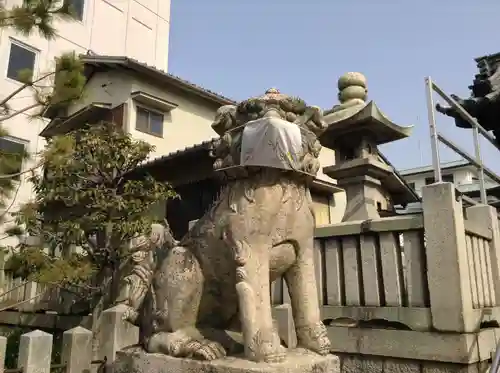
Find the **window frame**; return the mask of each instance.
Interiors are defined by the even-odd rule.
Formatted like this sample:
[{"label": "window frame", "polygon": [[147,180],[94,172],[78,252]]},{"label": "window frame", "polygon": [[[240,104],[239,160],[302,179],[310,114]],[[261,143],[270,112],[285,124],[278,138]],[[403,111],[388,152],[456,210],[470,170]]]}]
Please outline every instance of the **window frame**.
[{"label": "window frame", "polygon": [[[163,138],[164,136],[165,117],[165,113],[159,110],[157,110],[141,104],[136,104],[135,107],[135,120],[134,129],[139,132],[160,138]],[[151,131],[150,117],[149,119],[148,117],[148,128],[149,129],[145,130],[138,128],[138,114],[139,110],[143,110],[149,113],[152,113],[158,115],[162,117],[162,129],[161,134]]]},{"label": "window frame", "polygon": [[[26,153],[29,142],[25,140],[11,136],[7,135],[0,138],[0,141],[3,140],[18,144],[23,146],[23,149]],[[21,173],[25,171],[25,163],[24,159],[21,159],[19,169],[20,170],[12,174]],[[22,174],[17,176],[13,176],[11,180],[15,182],[21,182],[21,178]],[[1,146],[0,148],[0,153],[1,151]]]},{"label": "window frame", "polygon": [[[80,0],[82,1],[81,18],[82,19],[78,18],[73,19],[77,22],[79,22],[83,23],[85,19],[86,15],[86,8],[87,3],[86,0]],[[64,4],[71,1],[72,0],[63,0],[63,4]],[[24,1],[25,3],[25,0]]]},{"label": "window frame", "polygon": [[[82,2],[81,14],[81,18],[75,18],[75,21],[83,23],[85,21],[86,11],[86,7],[87,3],[86,0],[81,0]],[[64,0],[64,3],[67,3],[73,1],[71,0]]]},{"label": "window frame", "polygon": [[39,50],[24,43],[18,40],[13,38],[9,38],[9,46],[6,66],[5,69],[5,77],[8,81],[13,82],[17,84],[25,84],[19,80],[15,78],[8,77],[10,63],[11,59],[10,60],[11,55],[12,45],[16,45],[17,47],[22,48],[34,54],[32,74],[32,79],[36,79],[37,73]]}]

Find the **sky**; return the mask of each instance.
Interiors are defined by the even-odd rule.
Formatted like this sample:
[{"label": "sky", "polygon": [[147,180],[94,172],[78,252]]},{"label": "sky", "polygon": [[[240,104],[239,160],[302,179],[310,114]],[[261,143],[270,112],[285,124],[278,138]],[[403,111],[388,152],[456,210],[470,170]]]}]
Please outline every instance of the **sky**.
[{"label": "sky", "polygon": [[[398,169],[402,169],[432,164],[424,79],[428,75],[446,92],[468,98],[470,85],[477,70],[474,58],[500,52],[500,0],[351,0],[347,1],[319,0],[300,1],[296,0],[172,0],[169,48],[169,72],[235,100],[241,100],[264,93],[267,88],[276,87],[283,93],[300,96],[309,104],[328,109],[337,103],[337,79],[346,72],[355,71],[363,73],[368,80],[368,95],[394,123],[404,126],[414,125],[413,134],[408,138],[381,147],[382,151]],[[453,120],[437,114],[437,128],[448,138],[474,154],[471,130],[455,128]],[[500,154],[485,140],[480,142],[483,159],[486,166],[500,173]],[[442,163],[461,158],[441,144],[440,153]]]}]

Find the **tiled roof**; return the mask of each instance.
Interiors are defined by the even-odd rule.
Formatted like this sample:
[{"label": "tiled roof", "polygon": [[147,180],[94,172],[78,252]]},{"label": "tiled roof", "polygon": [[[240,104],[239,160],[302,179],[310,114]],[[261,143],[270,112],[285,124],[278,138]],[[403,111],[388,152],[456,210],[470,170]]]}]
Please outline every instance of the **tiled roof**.
[{"label": "tiled roof", "polygon": [[106,67],[116,67],[120,66],[134,70],[138,73],[142,73],[150,76],[156,79],[161,79],[165,82],[175,85],[179,88],[190,91],[203,97],[224,105],[229,104],[237,104],[234,100],[190,82],[179,77],[147,64],[132,58],[121,56],[91,55],[82,55],[81,58],[83,62],[87,65]]},{"label": "tiled roof", "polygon": [[188,154],[200,150],[204,149],[208,150],[210,147],[218,138],[212,138],[212,139],[204,141],[200,143],[189,146],[167,154],[166,155],[157,157],[146,161],[139,166],[138,169],[142,169],[146,168],[153,167],[164,162],[172,159],[178,156]]}]

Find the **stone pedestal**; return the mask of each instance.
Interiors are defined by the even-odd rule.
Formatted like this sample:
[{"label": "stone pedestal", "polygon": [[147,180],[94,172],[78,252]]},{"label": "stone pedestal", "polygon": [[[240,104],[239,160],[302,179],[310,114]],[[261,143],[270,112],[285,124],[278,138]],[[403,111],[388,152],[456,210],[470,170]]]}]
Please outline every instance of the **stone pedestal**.
[{"label": "stone pedestal", "polygon": [[337,185],[345,189],[347,202],[345,211],[343,221],[350,221],[374,219],[379,218],[379,215],[377,203],[380,199],[381,194],[379,190],[381,186],[381,182],[368,176],[360,176],[347,179],[339,180]]},{"label": "stone pedestal", "polygon": [[150,354],[136,350],[122,351],[117,353],[117,359],[111,366],[112,373],[244,373],[248,372],[257,373],[340,373],[340,365],[339,358],[333,355],[324,356],[320,356],[301,349],[296,349],[288,352],[288,356],[286,362],[273,364],[251,362],[242,358],[230,357],[209,362],[187,359],[175,358],[160,354]]},{"label": "stone pedestal", "polygon": [[373,219],[380,218],[377,203],[388,199],[388,194],[381,180],[385,180],[389,174],[393,171],[391,167],[371,157],[355,159],[324,168],[324,173],[330,176],[334,174],[337,180],[337,185],[345,189],[347,200],[346,210],[342,221],[349,221]]}]

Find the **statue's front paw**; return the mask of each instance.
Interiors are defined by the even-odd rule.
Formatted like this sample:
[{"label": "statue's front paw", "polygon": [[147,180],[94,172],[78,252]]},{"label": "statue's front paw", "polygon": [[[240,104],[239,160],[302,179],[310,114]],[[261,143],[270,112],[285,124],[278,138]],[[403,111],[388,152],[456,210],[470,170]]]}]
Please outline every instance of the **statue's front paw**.
[{"label": "statue's front paw", "polygon": [[297,336],[298,346],[312,351],[317,353],[321,355],[326,355],[330,353],[331,345],[325,325],[323,323],[314,324],[314,325],[298,327],[296,331]]}]

